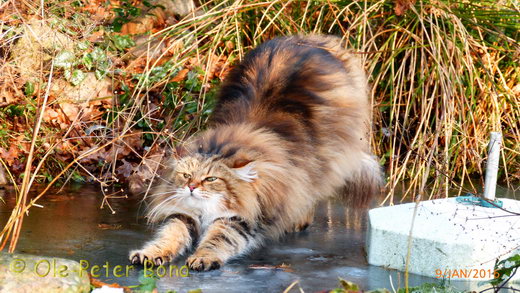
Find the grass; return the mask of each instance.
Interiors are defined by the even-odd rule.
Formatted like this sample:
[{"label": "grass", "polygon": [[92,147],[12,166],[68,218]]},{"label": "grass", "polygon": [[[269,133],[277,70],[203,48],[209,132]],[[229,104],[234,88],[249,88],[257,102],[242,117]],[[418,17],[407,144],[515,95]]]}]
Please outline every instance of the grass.
[{"label": "grass", "polygon": [[[330,33],[343,36],[365,59],[373,86],[374,122],[373,148],[387,168],[389,199],[393,203],[394,189],[399,182],[410,180],[409,189],[403,195],[417,194],[423,187],[420,182],[426,172],[431,196],[447,195],[450,188],[470,182],[479,185],[473,178],[482,178],[489,131],[500,131],[504,133],[503,167],[501,176],[511,188],[513,180],[518,180],[519,128],[519,94],[513,90],[520,80],[518,69],[518,30],[520,26],[517,7],[510,6],[496,7],[490,2],[474,1],[463,4],[452,4],[446,1],[422,1],[413,6],[401,17],[394,15],[393,4],[388,1],[312,1],[308,2],[280,1],[208,1],[200,8],[206,12],[198,17],[181,22],[156,33],[155,38],[183,35],[188,29],[196,41],[186,46],[185,50],[174,57],[180,65],[185,63],[184,58],[195,55],[206,67],[202,69],[207,73],[215,61],[213,56],[225,56],[234,60],[240,59],[247,50],[274,36],[306,32]],[[204,109],[208,97],[203,90],[198,99],[198,109]],[[218,45],[226,42],[235,44],[232,51]],[[205,122],[203,117],[194,124],[197,129]],[[150,90],[139,85],[136,94]],[[203,83],[209,79],[203,75]]]},{"label": "grass", "polygon": [[[146,35],[130,36],[112,31],[111,21],[117,16],[119,24],[130,23],[143,16],[135,1],[111,1],[111,6],[102,6],[95,0],[61,1],[55,0],[43,2],[15,1],[2,2],[4,23],[1,28],[4,42],[0,46],[0,57],[4,60],[1,77],[16,100],[14,104],[0,109],[0,146],[7,150],[16,141],[19,154],[12,162],[2,159],[1,164],[7,166],[15,181],[21,183],[17,206],[1,234],[2,249],[11,238],[10,251],[14,250],[24,215],[48,189],[29,202],[27,191],[34,182],[42,181],[49,185],[72,180],[98,181],[105,195],[110,187],[119,188],[121,180],[132,181],[134,174],[150,174],[147,178],[136,178],[146,181],[160,168],[157,158],[168,154],[168,149],[203,128],[213,105],[215,92],[228,69],[242,58],[250,49],[275,36],[299,33],[322,33],[340,35],[364,59],[372,88],[373,120],[372,147],[386,169],[388,197],[381,204],[393,203],[403,198],[422,194],[422,198],[448,196],[454,188],[460,194],[469,185],[475,194],[481,186],[489,131],[502,131],[504,138],[500,179],[512,189],[520,179],[520,78],[519,53],[520,9],[515,1],[417,1],[404,11],[397,11],[393,1],[281,1],[215,1],[201,0],[197,12],[167,24],[157,24]],[[46,52],[54,63],[42,57],[36,80],[17,82],[16,64],[12,59],[12,50],[30,18],[40,18],[71,39],[76,49]],[[109,79],[114,91],[103,99],[87,101],[86,108],[79,108],[77,115],[62,115],[66,104],[45,90],[61,78],[72,84],[81,84],[88,72]],[[97,19],[90,5],[102,7],[108,16]],[[396,190],[402,181],[410,182],[400,198],[396,198]],[[44,108],[59,113],[52,120]],[[109,193],[103,202],[109,207]],[[91,116],[83,118],[87,108]]]}]

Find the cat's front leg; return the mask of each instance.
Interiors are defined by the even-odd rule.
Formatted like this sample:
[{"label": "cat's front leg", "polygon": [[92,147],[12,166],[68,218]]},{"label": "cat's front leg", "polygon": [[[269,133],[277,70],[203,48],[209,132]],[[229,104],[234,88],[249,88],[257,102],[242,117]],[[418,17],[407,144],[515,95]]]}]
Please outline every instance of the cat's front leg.
[{"label": "cat's front leg", "polygon": [[255,225],[247,222],[238,217],[232,217],[228,218],[220,218],[214,221],[208,228],[208,229],[193,255],[187,259],[187,265],[191,270],[202,271],[207,271],[220,268],[227,260],[244,252],[253,247],[259,240],[259,236]]},{"label": "cat's front leg", "polygon": [[192,218],[183,214],[176,214],[169,217],[164,225],[159,230],[154,239],[146,243],[142,249],[130,251],[129,259],[132,264],[144,264],[146,260],[152,261],[156,265],[161,265],[172,260],[177,256],[182,253],[194,243],[195,243],[199,233],[199,230],[196,221]]}]

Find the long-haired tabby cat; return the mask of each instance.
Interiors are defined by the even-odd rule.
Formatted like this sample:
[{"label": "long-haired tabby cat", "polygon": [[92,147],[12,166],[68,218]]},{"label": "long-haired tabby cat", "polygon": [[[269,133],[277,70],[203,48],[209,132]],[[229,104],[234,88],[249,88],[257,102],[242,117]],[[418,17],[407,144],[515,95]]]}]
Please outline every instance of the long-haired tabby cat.
[{"label": "long-haired tabby cat", "polygon": [[365,201],[380,190],[382,179],[380,168],[369,148],[368,133],[370,129],[367,82],[360,60],[342,46],[338,37],[312,35],[275,38],[261,45],[249,53],[230,73],[220,91],[218,102],[214,110],[209,129],[185,143],[168,163],[170,169],[162,176],[162,181],[155,189],[148,213],[149,221],[164,222],[154,238],[141,249],[130,252],[130,261],[135,264],[149,260],[158,265],[170,261],[191,248],[196,249],[186,261],[189,268],[195,270],[210,270],[219,268],[228,260],[260,245],[264,239],[277,237],[286,232],[302,230],[311,223],[315,202],[336,195],[341,191],[357,202]]}]

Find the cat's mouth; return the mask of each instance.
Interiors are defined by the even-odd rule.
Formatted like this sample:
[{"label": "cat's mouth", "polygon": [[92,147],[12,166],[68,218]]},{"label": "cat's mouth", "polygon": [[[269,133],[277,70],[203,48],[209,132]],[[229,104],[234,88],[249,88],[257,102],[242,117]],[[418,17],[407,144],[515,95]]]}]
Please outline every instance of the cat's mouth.
[{"label": "cat's mouth", "polygon": [[189,197],[192,198],[201,199],[206,198],[197,192],[190,192]]},{"label": "cat's mouth", "polygon": [[194,189],[187,187],[185,187],[183,191],[184,194],[186,198],[197,199],[208,199],[208,196],[205,196],[202,192],[202,191],[198,189],[199,188]]}]

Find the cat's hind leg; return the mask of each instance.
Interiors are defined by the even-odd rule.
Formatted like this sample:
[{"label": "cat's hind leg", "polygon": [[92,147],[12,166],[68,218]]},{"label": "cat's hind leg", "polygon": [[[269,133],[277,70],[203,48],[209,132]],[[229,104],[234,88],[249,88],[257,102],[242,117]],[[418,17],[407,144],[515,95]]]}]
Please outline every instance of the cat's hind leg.
[{"label": "cat's hind leg", "polygon": [[345,176],[345,181],[343,186],[337,190],[337,196],[348,206],[360,208],[364,207],[368,207],[373,199],[382,193],[382,189],[384,185],[384,179],[382,169],[376,157],[367,153],[358,155],[361,158],[359,166],[355,171],[350,173]]},{"label": "cat's hind leg", "polygon": [[159,230],[154,239],[146,243],[142,249],[130,251],[129,259],[132,264],[143,264],[148,260],[152,262],[156,265],[161,265],[172,260],[177,256],[182,253],[194,243],[195,243],[198,236],[198,227],[196,222],[189,216],[181,214],[176,214],[169,217],[164,225]]},{"label": "cat's hind leg", "polygon": [[287,231],[288,232],[302,232],[306,230],[312,223],[314,218],[314,208],[310,210],[309,210],[303,218],[292,227],[292,229]]}]

